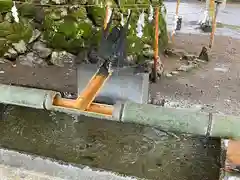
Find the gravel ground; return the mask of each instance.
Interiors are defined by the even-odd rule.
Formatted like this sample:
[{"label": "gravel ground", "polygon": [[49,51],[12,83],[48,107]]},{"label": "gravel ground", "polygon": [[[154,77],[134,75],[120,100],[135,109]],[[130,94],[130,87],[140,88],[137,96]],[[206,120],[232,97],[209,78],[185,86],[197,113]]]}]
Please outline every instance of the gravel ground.
[{"label": "gravel ground", "polygon": [[[197,104],[228,114],[239,114],[240,103],[239,105],[240,97],[238,93],[240,89],[239,82],[239,77],[240,61],[238,60],[240,56],[240,41],[229,37],[225,37],[217,36],[215,39],[215,45],[210,53],[211,61],[188,73],[182,73],[179,75],[169,78],[162,77],[157,84],[152,84],[151,87],[152,96],[162,99],[166,98],[170,101],[177,102],[178,106],[190,106],[190,104]],[[198,54],[201,50],[202,46],[208,44],[208,36],[194,35],[179,35],[176,37],[175,48],[184,49],[188,52]]]}]

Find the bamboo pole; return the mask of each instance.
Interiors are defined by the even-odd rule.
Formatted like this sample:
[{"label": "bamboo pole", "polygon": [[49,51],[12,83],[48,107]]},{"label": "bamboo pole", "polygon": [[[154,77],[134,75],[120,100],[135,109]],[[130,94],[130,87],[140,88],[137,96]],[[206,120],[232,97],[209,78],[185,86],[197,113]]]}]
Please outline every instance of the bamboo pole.
[{"label": "bamboo pole", "polygon": [[212,11],[212,31],[210,35],[209,49],[210,48],[212,48],[214,41],[214,37],[216,29],[216,20],[217,14],[218,4],[216,7],[215,4],[214,0],[210,0],[210,11]]},{"label": "bamboo pole", "polygon": [[157,67],[159,55],[159,7],[157,6],[155,10],[155,27],[154,42],[154,60],[153,75],[153,82],[156,82],[157,80]]},{"label": "bamboo pole", "polygon": [[107,27],[108,22],[109,10],[109,6],[110,5],[106,4],[106,9],[104,21],[104,29],[108,28]]},{"label": "bamboo pole", "polygon": [[[81,93],[76,100],[75,103],[74,107],[80,110],[84,111],[90,108],[91,105],[95,98],[111,75],[109,72],[106,76],[106,74],[102,74],[97,71],[96,73],[89,82],[85,89]],[[110,7],[108,2],[106,5],[106,12],[104,20],[104,31],[107,27],[108,25],[108,19]],[[63,104],[66,101],[62,101]],[[67,103],[66,106],[68,105]]]}]

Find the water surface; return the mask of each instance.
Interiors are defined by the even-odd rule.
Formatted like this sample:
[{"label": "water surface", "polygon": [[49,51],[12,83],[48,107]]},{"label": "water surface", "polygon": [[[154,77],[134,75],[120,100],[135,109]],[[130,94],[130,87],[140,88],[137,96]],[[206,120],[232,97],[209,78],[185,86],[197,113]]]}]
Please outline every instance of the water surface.
[{"label": "water surface", "polygon": [[1,107],[2,115],[0,123],[0,144],[2,147],[39,155],[49,157],[66,162],[88,165],[92,167],[105,169],[125,174],[152,179],[177,180],[207,180],[218,179],[220,165],[219,162],[220,140],[209,140],[206,148],[203,139],[198,137],[193,138],[181,136],[170,135],[157,129],[130,124],[122,124],[83,117],[72,117],[66,114],[49,112],[21,107],[8,106],[4,110],[2,105]]}]

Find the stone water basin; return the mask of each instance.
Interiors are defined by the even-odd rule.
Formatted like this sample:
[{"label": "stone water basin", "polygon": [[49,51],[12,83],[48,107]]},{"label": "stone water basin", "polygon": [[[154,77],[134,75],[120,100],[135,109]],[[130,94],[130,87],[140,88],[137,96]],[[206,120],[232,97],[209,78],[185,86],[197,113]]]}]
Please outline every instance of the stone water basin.
[{"label": "stone water basin", "polygon": [[148,179],[181,180],[196,180],[219,179],[221,164],[220,160],[221,146],[220,139],[207,139],[204,137],[192,137],[174,134],[169,134],[158,129],[130,124],[123,124],[101,120],[93,119],[84,116],[78,117],[73,117],[67,114],[50,112],[21,107],[1,105],[0,136],[0,142],[1,148],[9,149],[20,152],[53,159],[53,160],[76,165],[82,165],[114,172],[129,176]]}]

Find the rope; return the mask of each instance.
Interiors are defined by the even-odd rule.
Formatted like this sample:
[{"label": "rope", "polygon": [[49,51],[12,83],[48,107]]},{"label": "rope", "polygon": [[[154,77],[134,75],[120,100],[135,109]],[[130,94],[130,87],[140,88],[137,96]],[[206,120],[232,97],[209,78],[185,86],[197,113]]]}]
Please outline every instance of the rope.
[{"label": "rope", "polygon": [[[102,5],[100,4],[73,4],[65,5],[49,4],[45,4],[35,3],[31,3],[19,1],[15,1],[17,5],[18,4],[26,4],[26,3],[37,6],[48,7],[69,7],[73,6],[84,7],[102,7]],[[122,5],[121,8],[140,9],[138,8],[149,8],[150,4],[140,4],[134,3],[136,4],[130,4]],[[154,7],[164,7],[164,5],[153,5],[155,6],[151,5]],[[111,8],[118,8],[118,6],[116,5],[111,5]]]},{"label": "rope", "polygon": [[[204,10],[197,12],[183,13],[179,13],[179,15],[183,15],[196,14],[202,14],[200,13],[204,12]],[[167,15],[175,15],[175,13],[173,12],[168,12]]]},{"label": "rope", "polygon": [[[99,4],[100,5],[94,4],[84,4],[80,5],[76,4],[64,5],[48,4],[43,4],[45,5],[38,3],[31,3],[19,1],[15,1],[17,5],[18,4],[26,4],[26,3],[37,6],[46,7],[70,7],[74,6],[83,7],[103,7]],[[125,5],[122,5],[121,8],[135,9],[144,8],[148,9],[150,5],[151,4],[129,4]],[[205,11],[202,11],[204,10],[197,12],[182,13],[178,13],[181,15],[198,14],[200,14]],[[152,5],[153,8],[160,7],[160,8],[165,6],[163,5]],[[167,12],[167,15],[175,15],[175,12]],[[116,5],[111,5],[111,8],[118,8],[118,6]],[[161,14],[161,10],[159,13]]]}]

